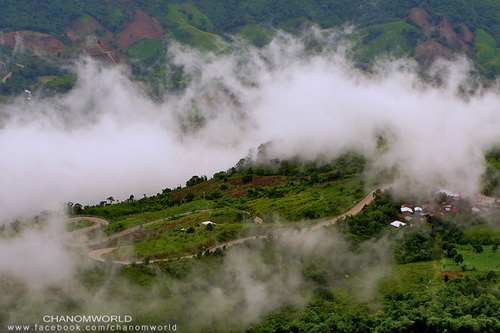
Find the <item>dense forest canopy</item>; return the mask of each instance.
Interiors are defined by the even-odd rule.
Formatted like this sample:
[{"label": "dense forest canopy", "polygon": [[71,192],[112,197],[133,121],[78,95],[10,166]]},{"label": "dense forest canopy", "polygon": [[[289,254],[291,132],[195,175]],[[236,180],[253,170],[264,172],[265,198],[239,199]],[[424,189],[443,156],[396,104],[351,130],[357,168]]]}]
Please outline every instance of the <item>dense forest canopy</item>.
[{"label": "dense forest canopy", "polygon": [[500,3],[494,0],[433,0],[425,1],[409,0],[405,1],[389,0],[372,1],[348,0],[325,1],[325,0],[294,1],[278,0],[233,0],[223,1],[213,0],[169,1],[113,0],[107,1],[85,0],[15,1],[1,0],[0,5],[2,9],[0,13],[0,29],[5,31],[14,30],[31,30],[55,34],[62,34],[69,23],[86,13],[96,18],[108,29],[115,32],[123,28],[134,9],[141,9],[162,21],[168,11],[168,5],[178,3],[191,3],[204,13],[215,26],[217,32],[222,33],[247,24],[268,24],[281,27],[289,20],[295,18],[304,18],[316,23],[322,27],[326,28],[349,22],[360,26],[394,21],[406,17],[411,7],[422,7],[436,17],[445,16],[454,21],[462,21],[474,28],[481,28],[493,35],[498,42],[500,33],[500,25],[499,21]]}]

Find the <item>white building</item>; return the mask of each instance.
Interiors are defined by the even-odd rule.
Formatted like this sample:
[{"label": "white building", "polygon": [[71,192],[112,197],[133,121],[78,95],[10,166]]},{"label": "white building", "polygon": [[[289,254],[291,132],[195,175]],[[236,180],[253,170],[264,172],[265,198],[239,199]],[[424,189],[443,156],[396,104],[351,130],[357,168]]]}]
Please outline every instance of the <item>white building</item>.
[{"label": "white building", "polygon": [[214,225],[214,226],[217,224],[211,221],[205,221],[200,224],[207,226],[210,225]]}]

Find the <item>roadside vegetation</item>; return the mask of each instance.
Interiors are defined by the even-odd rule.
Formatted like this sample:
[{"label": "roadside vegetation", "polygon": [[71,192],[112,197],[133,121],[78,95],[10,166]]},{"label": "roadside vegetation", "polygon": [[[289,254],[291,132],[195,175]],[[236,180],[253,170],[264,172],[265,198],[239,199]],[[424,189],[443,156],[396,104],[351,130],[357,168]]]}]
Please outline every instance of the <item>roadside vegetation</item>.
[{"label": "roadside vegetation", "polygon": [[[136,226],[141,226],[139,231],[121,239],[119,243],[133,245],[136,257],[140,260],[145,258],[178,257],[183,255],[196,254],[209,248],[241,237],[266,234],[275,228],[321,218],[331,218],[339,215],[348,210],[366,195],[361,175],[366,161],[356,153],[350,152],[337,159],[323,163],[305,163],[297,161],[282,161],[276,164],[274,169],[255,166],[240,167],[217,173],[210,180],[205,176],[194,175],[186,182],[186,186],[175,189],[166,189],[154,196],[137,199],[132,195],[123,202],[117,203],[112,196],[96,205],[83,207],[79,204],[68,203],[68,211],[73,214],[87,216],[97,216],[109,220],[110,224],[88,234],[91,239],[103,232],[109,236]],[[217,226],[204,226],[200,223],[211,220]],[[121,257],[119,250],[110,255]]]},{"label": "roadside vegetation", "polygon": [[81,221],[77,221],[69,223],[66,227],[66,229],[69,233],[70,232],[81,229],[91,226],[95,224],[95,222],[88,220],[79,220]]}]

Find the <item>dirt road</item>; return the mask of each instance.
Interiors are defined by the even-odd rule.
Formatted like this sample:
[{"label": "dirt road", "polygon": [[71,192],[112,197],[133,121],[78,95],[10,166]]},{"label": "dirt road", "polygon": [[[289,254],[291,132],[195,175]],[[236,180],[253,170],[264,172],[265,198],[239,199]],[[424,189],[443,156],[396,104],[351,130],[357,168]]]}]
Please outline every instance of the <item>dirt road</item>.
[{"label": "dirt road", "polygon": [[[352,208],[347,212],[337,217],[314,225],[308,230],[317,230],[321,228],[335,223],[340,218],[342,218],[348,215],[354,215],[360,212],[365,206],[373,201],[375,190],[371,192]],[[142,227],[166,220],[172,217],[167,218],[150,222],[137,226],[128,229],[105,238],[101,243],[110,240],[124,236],[138,230]],[[251,239],[262,238],[267,238],[265,234],[260,236],[255,236],[243,238],[224,243],[205,250],[211,252],[224,247],[230,247],[234,245],[239,244]],[[105,262],[104,255],[118,249],[117,247],[107,248],[90,251],[89,256],[93,259],[98,261]],[[127,261],[113,261],[113,263],[125,265],[131,264],[132,260]],[[164,259],[152,260],[149,262],[156,262],[172,260],[180,258],[169,258],[171,259]],[[190,255],[179,257],[182,258],[192,258],[197,255]],[[180,214],[178,215],[187,215],[193,212]],[[209,211],[207,210],[195,211],[198,212]]]}]

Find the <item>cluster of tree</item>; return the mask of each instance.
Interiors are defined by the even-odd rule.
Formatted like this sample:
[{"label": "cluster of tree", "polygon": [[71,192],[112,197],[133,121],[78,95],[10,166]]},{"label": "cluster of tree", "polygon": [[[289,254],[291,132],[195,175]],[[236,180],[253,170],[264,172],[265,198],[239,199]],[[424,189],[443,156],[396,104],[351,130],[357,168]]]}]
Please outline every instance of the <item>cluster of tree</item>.
[{"label": "cluster of tree", "polygon": [[[349,22],[361,25],[367,25],[391,22],[407,16],[409,8],[422,6],[430,12],[449,17],[452,21],[463,21],[474,27],[485,29],[494,36],[498,36],[499,22],[496,14],[500,9],[498,2],[490,0],[455,0],[409,1],[385,0],[374,2],[368,2],[360,0],[337,0],[333,1],[317,0],[300,1],[280,0],[229,0],[222,3],[216,0],[191,0],[187,1],[173,1],[173,3],[190,3],[203,12],[205,21],[209,20],[218,34],[226,33],[238,27],[250,24],[269,24],[279,27],[286,27],[290,20],[300,18],[304,21],[311,21],[327,28]],[[34,30],[61,35],[69,23],[81,17],[84,12],[96,18],[108,29],[114,32],[122,30],[130,19],[133,9],[141,9],[153,16],[157,17],[160,22],[168,24],[169,3],[161,0],[144,1],[140,0],[114,0],[104,1],[92,0],[82,1],[76,0],[36,1],[15,1],[1,0],[0,29],[7,30]]]},{"label": "cluster of tree", "polygon": [[[25,53],[12,57],[4,61],[5,66],[4,73],[8,72],[12,73],[10,77],[0,84],[0,95],[17,95],[24,92],[27,89],[33,89],[33,87],[41,86],[45,89],[47,93],[54,92],[64,93],[72,89],[76,82],[76,75],[68,72],[68,70],[57,66],[40,57],[33,54],[27,49]],[[51,80],[44,84],[38,79],[41,77],[51,77]],[[7,47],[0,51],[12,54],[12,50]]]},{"label": "cluster of tree", "polygon": [[65,31],[71,22],[77,20],[85,13],[87,13],[99,20],[106,28],[114,32],[124,29],[129,19],[129,15],[133,7],[132,1],[108,0],[110,1],[87,0],[83,1],[75,0],[54,0],[28,1],[24,0],[18,1],[0,0],[0,7],[3,9],[0,12],[0,29],[4,31],[27,30],[31,30],[55,35],[59,37],[63,36]]},{"label": "cluster of tree", "polygon": [[194,175],[186,182],[186,186],[189,187],[199,184],[203,183],[203,182],[207,181],[207,176],[201,175],[203,176]]},{"label": "cluster of tree", "polygon": [[352,295],[348,295],[339,291],[324,289],[318,289],[312,301],[303,309],[289,305],[284,306],[279,310],[268,316],[258,325],[251,327],[247,332],[334,332],[345,333],[380,332],[497,332],[500,324],[498,317],[499,300],[498,283],[499,276],[497,272],[491,271],[461,278],[451,279],[433,294],[422,286],[423,290],[405,293],[396,288],[390,290],[383,295],[384,301],[381,307],[376,311],[368,304],[362,302]]},{"label": "cluster of tree", "polygon": [[[122,31],[130,22],[135,9],[140,9],[157,19],[174,38],[196,47],[216,43],[206,42],[217,34],[229,40],[227,36],[248,27],[254,34],[260,34],[249,27],[270,26],[296,33],[306,25],[316,24],[323,28],[339,26],[348,22],[369,29],[367,36],[361,38],[361,43],[367,44],[390,31],[386,24],[397,22],[408,16],[409,9],[413,7],[424,7],[431,15],[431,20],[437,24],[446,16],[453,22],[464,22],[473,29],[488,35],[494,45],[500,42],[500,22],[496,14],[500,9],[499,1],[487,0],[408,1],[384,0],[379,1],[345,0],[326,1],[322,0],[295,1],[275,0],[230,0],[223,3],[215,0],[183,0],[167,1],[118,0],[100,1],[96,0],[16,1],[0,0],[0,31],[32,30],[51,34],[67,44],[71,42],[64,33],[70,24],[88,14],[94,17],[107,29],[115,33]],[[135,59],[131,65],[134,78],[145,82],[151,86],[151,94],[160,100],[164,89],[177,91],[184,88],[190,82],[179,70],[165,71],[163,45],[157,41],[149,40],[134,43],[127,54]],[[407,24],[408,28],[398,32],[402,37],[403,42],[385,44],[388,38],[379,38],[377,50],[392,52],[395,47],[398,55],[412,53],[413,48],[427,38],[415,28]],[[493,78],[498,74],[498,57],[495,53],[496,47],[477,47],[484,44],[476,41],[477,60],[482,73]],[[7,85],[0,85],[0,94],[7,95],[14,94],[24,87],[34,84],[33,79],[28,76],[14,75]],[[56,92],[65,92],[72,88],[75,82],[74,78],[67,75],[48,83],[47,87]],[[361,68],[369,69],[371,59],[379,54],[355,54],[354,59]],[[268,41],[272,39],[264,33],[257,44],[266,45],[262,38]],[[311,48],[317,47],[313,40]],[[101,29],[95,34],[103,34]],[[113,39],[111,45],[117,46]]]},{"label": "cluster of tree", "polygon": [[78,212],[74,210],[70,213],[83,215],[102,216],[106,218],[113,219],[118,217],[146,212],[156,211],[180,204],[183,200],[177,199],[171,197],[172,190],[166,188],[162,192],[150,197],[144,196],[143,198],[136,200],[134,195],[132,195],[125,201],[113,204],[117,200],[108,200],[113,197],[107,198],[108,204],[105,200],[99,203],[100,204],[85,206],[83,208],[81,204],[74,204],[73,207],[79,206]]},{"label": "cluster of tree", "polygon": [[362,211],[356,215],[350,215],[336,222],[342,231],[344,231],[355,244],[373,237],[380,234],[383,230],[387,229],[388,223],[392,220],[396,218],[399,211],[400,203],[394,200],[391,191],[387,190],[382,192],[379,190],[374,194],[376,197],[372,203],[364,207]]},{"label": "cluster of tree", "polygon": [[482,177],[482,193],[486,195],[494,195],[500,192],[500,159],[496,158],[497,159],[489,159],[491,163],[486,166],[486,170]]},{"label": "cluster of tree", "polygon": [[[452,219],[429,216],[427,219],[427,225],[416,228],[406,229],[402,238],[396,241],[394,248],[394,253],[396,261],[401,264],[424,261],[431,261],[441,259],[443,255],[454,260],[457,264],[461,264],[464,260],[462,255],[457,252],[457,245],[465,245],[470,244],[476,253],[483,253],[483,245],[494,245],[495,251],[500,241],[490,234],[485,235],[481,234],[475,237],[466,237],[463,229],[455,223]],[[476,223],[485,223],[481,219],[473,216],[467,216],[469,224]]]}]

